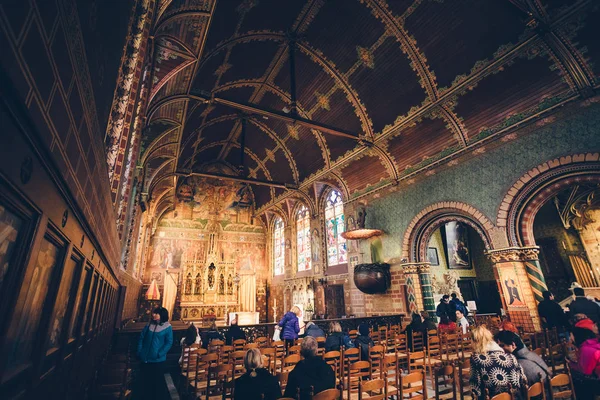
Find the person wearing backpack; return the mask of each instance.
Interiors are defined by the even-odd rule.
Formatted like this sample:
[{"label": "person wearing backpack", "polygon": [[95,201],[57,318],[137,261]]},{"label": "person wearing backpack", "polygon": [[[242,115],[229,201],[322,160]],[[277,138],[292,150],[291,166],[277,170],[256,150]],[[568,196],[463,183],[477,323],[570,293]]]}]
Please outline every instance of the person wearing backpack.
[{"label": "person wearing backpack", "polygon": [[343,333],[341,326],[338,322],[331,322],[329,326],[330,335],[326,338],[325,347],[325,352],[334,351],[339,351],[343,345],[346,349],[349,348],[355,348],[350,338],[347,334]]},{"label": "person wearing backpack", "polygon": [[365,361],[369,360],[369,349],[374,346],[374,343],[370,336],[369,326],[367,324],[361,323],[358,328],[359,334],[354,342],[355,346],[361,350],[361,360]]},{"label": "person wearing backpack", "polygon": [[465,303],[461,301],[458,297],[456,293],[452,293],[451,296],[450,304],[454,307],[454,311],[461,311],[461,312],[464,316],[468,315],[468,309],[465,304]]}]

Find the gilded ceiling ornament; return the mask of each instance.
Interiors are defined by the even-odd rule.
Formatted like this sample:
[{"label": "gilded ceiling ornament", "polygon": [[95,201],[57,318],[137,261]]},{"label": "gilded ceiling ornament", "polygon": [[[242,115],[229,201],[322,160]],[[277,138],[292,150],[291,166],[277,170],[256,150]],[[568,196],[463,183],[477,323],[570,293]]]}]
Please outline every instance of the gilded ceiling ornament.
[{"label": "gilded ceiling ornament", "polygon": [[330,111],[330,107],[329,98],[326,96],[318,92],[315,92],[315,95],[317,99],[317,104],[322,108],[325,110]]},{"label": "gilded ceiling ornament", "polygon": [[356,47],[356,48],[358,55],[359,60],[367,67],[373,69],[374,69],[375,66],[374,61],[374,57],[372,53],[369,49],[359,46]]},{"label": "gilded ceiling ornament", "polygon": [[275,156],[273,150],[269,149],[268,149],[264,152],[266,152],[266,157],[267,159],[272,161],[275,162]]},{"label": "gilded ceiling ornament", "polygon": [[223,75],[226,72],[232,67],[232,65],[226,62],[225,62],[215,70],[214,75],[219,76]]},{"label": "gilded ceiling ornament", "polygon": [[296,140],[298,140],[299,139],[298,126],[294,124],[288,124],[287,126],[288,134]]},{"label": "gilded ceiling ornament", "polygon": [[493,263],[509,262],[516,261],[527,261],[538,260],[539,249],[536,245],[532,247],[522,247],[524,248],[512,247],[503,249],[493,250],[488,251],[487,254],[490,259]]}]

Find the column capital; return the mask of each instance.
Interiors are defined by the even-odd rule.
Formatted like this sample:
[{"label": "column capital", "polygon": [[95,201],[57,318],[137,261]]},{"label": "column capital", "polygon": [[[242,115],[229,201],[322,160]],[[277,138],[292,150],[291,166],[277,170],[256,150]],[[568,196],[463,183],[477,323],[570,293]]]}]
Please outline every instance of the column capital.
[{"label": "column capital", "polygon": [[405,274],[413,274],[430,273],[430,262],[416,262],[412,263],[406,263],[400,264],[401,269],[402,267],[402,272]]},{"label": "column capital", "polygon": [[499,249],[495,249],[487,251],[486,254],[493,263],[507,262],[516,261],[524,261],[539,260],[539,246],[530,246],[528,247],[511,247]]}]

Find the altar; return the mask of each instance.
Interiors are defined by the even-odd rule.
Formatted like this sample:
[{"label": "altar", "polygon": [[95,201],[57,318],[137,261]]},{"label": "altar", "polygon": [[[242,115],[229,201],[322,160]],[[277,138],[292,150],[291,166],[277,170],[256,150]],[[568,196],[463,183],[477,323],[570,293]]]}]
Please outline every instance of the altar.
[{"label": "altar", "polygon": [[259,312],[229,312],[229,323],[237,318],[237,323],[241,326],[250,325],[254,325],[259,324]]}]

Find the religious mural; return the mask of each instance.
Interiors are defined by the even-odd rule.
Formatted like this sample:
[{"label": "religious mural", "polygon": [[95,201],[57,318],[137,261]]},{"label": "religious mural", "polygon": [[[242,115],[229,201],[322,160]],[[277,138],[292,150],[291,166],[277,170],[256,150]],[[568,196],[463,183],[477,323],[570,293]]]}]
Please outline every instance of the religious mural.
[{"label": "religious mural", "polygon": [[467,232],[467,227],[461,223],[456,221],[452,221],[445,224],[443,228],[445,232],[446,246],[448,265],[450,269],[471,269],[471,264],[469,244]]}]

